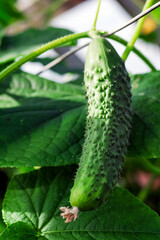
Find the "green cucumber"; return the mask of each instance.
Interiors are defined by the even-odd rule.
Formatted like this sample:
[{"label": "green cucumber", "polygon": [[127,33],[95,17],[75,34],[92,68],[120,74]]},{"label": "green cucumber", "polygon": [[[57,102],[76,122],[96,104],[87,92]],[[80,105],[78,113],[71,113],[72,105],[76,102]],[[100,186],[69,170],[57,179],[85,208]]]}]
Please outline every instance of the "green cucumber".
[{"label": "green cucumber", "polygon": [[[123,61],[109,42],[102,37],[98,36],[93,39],[88,48],[85,64],[84,80],[86,89],[86,95],[88,99],[88,111],[86,125],[85,141],[83,145],[82,155],[80,159],[79,167],[76,175],[73,188],[71,189],[70,202],[74,210],[70,211],[63,208],[61,209],[64,213],[60,214],[65,218],[67,218],[66,223],[76,218],[75,214],[78,210],[82,211],[86,211],[94,209],[101,205],[108,197],[113,188],[117,182],[121,173],[124,159],[125,154],[126,155],[129,136],[131,123],[131,95],[130,80]],[[74,214],[74,217],[70,214]]]}]

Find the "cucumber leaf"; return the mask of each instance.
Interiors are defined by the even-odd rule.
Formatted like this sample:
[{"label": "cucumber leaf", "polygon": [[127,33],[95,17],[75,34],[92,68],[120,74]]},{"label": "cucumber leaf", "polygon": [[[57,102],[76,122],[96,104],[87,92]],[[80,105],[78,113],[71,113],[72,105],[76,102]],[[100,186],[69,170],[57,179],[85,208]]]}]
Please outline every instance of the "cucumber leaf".
[{"label": "cucumber leaf", "polygon": [[0,97],[1,107],[6,107],[0,109],[0,129],[1,133],[0,138],[1,145],[0,154],[0,163],[1,167],[12,166],[51,166],[71,164],[77,162],[78,154],[81,148],[80,146],[83,138],[83,133],[82,129],[84,125],[85,118],[84,107],[85,101],[82,88],[71,84],[58,84],[29,74],[23,73],[21,74],[13,75],[11,79],[9,79],[1,84],[1,93]]},{"label": "cucumber leaf", "polygon": [[128,156],[133,157],[148,159],[153,158],[160,158],[160,144],[159,146],[160,138],[160,83],[159,79],[160,77],[160,73],[158,70],[157,72],[153,72],[145,74],[136,75],[132,77],[132,92],[133,96],[132,100],[133,118],[133,125],[131,134],[130,139],[130,145],[129,149]]},{"label": "cucumber leaf", "polygon": [[[84,134],[86,113],[86,101],[83,87],[72,83],[62,84],[57,83],[29,74],[20,72],[11,76],[1,84],[0,95],[0,129],[1,133],[0,138],[1,145],[0,152],[0,167],[39,166],[58,166],[77,163],[79,159],[84,138]],[[132,129],[130,139],[130,143],[127,157],[141,159],[160,158],[159,135],[160,137],[160,106],[159,102],[160,96],[160,71],[144,74],[132,76],[132,104],[133,114]]]},{"label": "cucumber leaf", "polygon": [[160,238],[160,218],[157,214],[126,190],[118,187],[116,187],[110,196],[107,202],[97,209],[93,211],[83,212],[79,212],[79,218],[74,222],[66,224],[60,215],[59,207],[68,205],[70,189],[72,187],[73,183],[74,168],[44,168],[25,174],[15,176],[10,183],[7,190],[3,204],[3,216],[6,223],[10,226],[18,221],[22,221],[32,228],[37,230],[37,235],[49,240],[58,240],[69,239],[73,240],[77,239],[82,240],[97,239],[95,240],[104,239],[115,240],[119,239],[124,240],[151,240],[149,239],[156,240]]},{"label": "cucumber leaf", "polygon": [[37,232],[29,225],[23,222],[17,222],[7,227],[4,232],[0,235],[0,240],[23,240],[21,239],[30,240],[35,240],[39,239],[40,240],[36,235],[37,235]]}]

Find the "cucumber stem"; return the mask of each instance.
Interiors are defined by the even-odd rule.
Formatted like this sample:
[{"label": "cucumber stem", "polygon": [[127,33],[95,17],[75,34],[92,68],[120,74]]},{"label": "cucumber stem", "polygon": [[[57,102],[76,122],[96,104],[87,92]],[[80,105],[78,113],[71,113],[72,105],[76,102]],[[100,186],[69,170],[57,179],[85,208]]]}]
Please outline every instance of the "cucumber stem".
[{"label": "cucumber stem", "polygon": [[[140,34],[143,24],[145,20],[146,16],[145,16],[139,20],[137,24],[134,32],[132,36],[132,37],[128,43],[126,48],[124,52],[123,53],[121,58],[125,61],[126,61],[126,60],[133,48],[136,41]],[[153,3],[154,0],[147,0],[143,8],[142,12],[149,8]]]},{"label": "cucumber stem", "polygon": [[98,4],[95,17],[94,22],[92,28],[92,30],[96,30],[96,25],[99,12],[101,1],[102,0],[99,0],[98,3]]},{"label": "cucumber stem", "polygon": [[0,82],[9,75],[20,67],[25,63],[34,59],[35,58],[48,50],[53,49],[57,47],[59,47],[69,42],[70,42],[74,41],[78,39],[87,37],[88,39],[89,35],[88,32],[83,32],[81,33],[71,34],[60,38],[52,41],[43,45],[39,48],[37,49],[25,56],[20,58],[18,61],[14,62],[7,67],[3,70],[0,73]]}]

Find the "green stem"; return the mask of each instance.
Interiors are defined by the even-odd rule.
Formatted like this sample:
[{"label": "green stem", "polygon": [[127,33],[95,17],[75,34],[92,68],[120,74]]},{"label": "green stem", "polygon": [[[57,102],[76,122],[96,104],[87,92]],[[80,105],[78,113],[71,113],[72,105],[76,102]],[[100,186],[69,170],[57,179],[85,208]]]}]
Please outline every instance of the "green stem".
[{"label": "green stem", "polygon": [[[132,50],[135,54],[141,58],[152,71],[156,71],[156,69],[152,64],[149,59],[146,58],[137,48],[133,47]],[[109,38],[120,43],[125,46],[127,46],[128,42],[122,38],[115,35],[112,35],[107,38]]]},{"label": "green stem", "polygon": [[96,25],[99,12],[101,1],[102,0],[99,0],[98,3],[96,14],[92,28],[92,30],[96,30]]},{"label": "green stem", "polygon": [[145,159],[144,158],[141,162],[141,164],[145,170],[151,172],[156,175],[160,175],[160,167],[158,167],[152,164],[149,160]]},{"label": "green stem", "polygon": [[152,186],[155,179],[155,175],[152,174],[146,187],[141,190],[138,195],[138,198],[142,201],[144,202],[146,200]]},{"label": "green stem", "polygon": [[[145,20],[146,16],[145,16],[139,20],[136,27],[131,39],[128,43],[126,48],[122,56],[122,59],[125,61],[129,55],[132,50],[135,43],[140,34],[143,24]],[[144,11],[150,7],[153,3],[154,0],[146,0],[146,2],[144,6],[142,11]]]},{"label": "green stem", "polygon": [[82,38],[89,37],[89,36],[88,32],[83,32],[81,33],[73,34],[62,37],[58,39],[52,41],[48,43],[43,45],[39,48],[27,55],[23,57],[22,57],[17,61],[11,64],[6,68],[2,71],[0,73],[0,82],[9,75],[16,70],[25,63],[32,60],[41,54],[51,49],[53,49],[57,47],[59,47],[69,42]]}]

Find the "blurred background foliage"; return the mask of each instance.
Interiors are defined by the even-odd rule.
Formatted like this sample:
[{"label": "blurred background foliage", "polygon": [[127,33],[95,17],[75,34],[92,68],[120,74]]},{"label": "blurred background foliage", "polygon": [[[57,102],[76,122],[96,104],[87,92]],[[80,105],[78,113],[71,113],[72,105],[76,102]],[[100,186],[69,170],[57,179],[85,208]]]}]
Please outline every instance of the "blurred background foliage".
[{"label": "blurred background foliage", "polygon": [[0,0],[0,25],[2,27],[0,28],[5,27],[18,20],[22,18],[23,15],[22,14],[16,7],[15,4],[16,6],[16,1],[14,0],[7,0],[9,1],[4,0]]},{"label": "blurred background foliage", "polygon": [[[88,0],[27,0],[29,1],[22,0],[0,0],[0,27],[2,28],[7,27],[7,33],[10,34],[24,30],[30,27],[43,28],[48,25],[51,19],[60,14],[82,2]],[[148,42],[157,43],[160,45],[160,32],[159,28],[160,24],[160,8],[159,8],[149,15],[151,16],[147,17],[141,33],[140,38]],[[127,1],[123,0],[114,0],[119,2],[128,13],[132,16],[134,16],[140,12],[143,7],[145,0],[129,0]],[[158,2],[158,0],[154,0],[156,1],[154,3]]]}]

